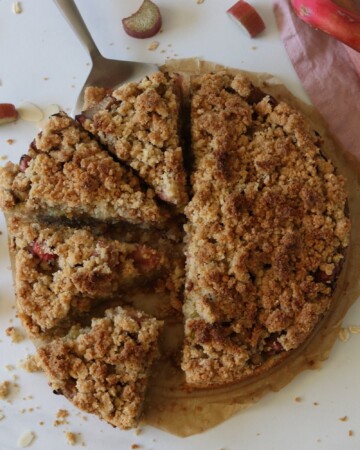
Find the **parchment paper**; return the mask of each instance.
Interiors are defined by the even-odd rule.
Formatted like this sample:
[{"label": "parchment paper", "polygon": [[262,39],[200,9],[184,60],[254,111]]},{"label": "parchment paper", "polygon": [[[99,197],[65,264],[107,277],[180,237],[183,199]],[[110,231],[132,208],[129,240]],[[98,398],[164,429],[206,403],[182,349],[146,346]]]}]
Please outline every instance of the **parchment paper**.
[{"label": "parchment paper", "polygon": [[[202,432],[226,420],[233,415],[248,408],[270,391],[278,391],[292,380],[300,372],[307,369],[318,369],[327,358],[338,335],[344,315],[360,294],[359,280],[360,268],[360,201],[359,172],[353,163],[350,149],[342,150],[340,145],[330,135],[321,117],[315,110],[296,99],[277,79],[267,74],[246,73],[256,85],[276,97],[286,100],[304,112],[312,123],[314,127],[325,138],[324,153],[331,158],[340,173],[346,177],[349,196],[349,206],[352,223],[351,241],[347,254],[347,258],[334,295],[334,307],[317,328],[312,336],[303,347],[291,354],[286,361],[264,376],[239,384],[216,389],[190,391],[186,388],[183,375],[179,369],[178,361],[160,363],[157,368],[150,387],[144,422],[179,436],[187,436]],[[209,62],[191,59],[171,61],[161,69],[181,73],[186,77],[192,74],[220,70],[222,66]],[[241,72],[233,69],[226,69],[234,73]]]},{"label": "parchment paper", "polygon": [[360,160],[360,129],[359,125],[360,117],[360,53],[343,44],[331,36],[319,30],[315,30],[296,16],[288,0],[273,0],[275,15],[282,40],[289,57],[302,83],[312,102],[327,123],[329,130],[339,141],[346,150]]}]

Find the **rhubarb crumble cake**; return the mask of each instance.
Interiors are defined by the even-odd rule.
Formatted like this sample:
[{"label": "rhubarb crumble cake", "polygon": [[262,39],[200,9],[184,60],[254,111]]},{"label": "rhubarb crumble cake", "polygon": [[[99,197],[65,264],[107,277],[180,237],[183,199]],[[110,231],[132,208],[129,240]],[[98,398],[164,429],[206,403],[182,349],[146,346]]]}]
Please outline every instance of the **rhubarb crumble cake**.
[{"label": "rhubarb crumble cake", "polygon": [[95,220],[114,223],[124,220],[128,222],[149,225],[162,224],[168,217],[167,209],[156,200],[154,190],[144,184],[131,168],[124,166],[112,156],[73,119],[62,112],[51,117],[46,125],[31,144],[28,153],[21,158],[19,164],[9,163],[0,170],[0,207],[8,214],[16,213],[50,219]]},{"label": "rhubarb crumble cake", "polygon": [[[351,231],[344,180],[326,156],[325,144],[299,111],[255,86],[245,75],[222,71],[192,77],[189,83],[181,85],[176,77],[158,73],[112,91],[94,86],[86,90],[85,111],[74,120],[62,112],[51,117],[18,164],[8,163],[0,172],[0,206],[7,215],[10,250],[14,264],[18,313],[29,335],[41,344],[38,356],[54,390],[70,399],[77,407],[95,413],[120,429],[136,426],[152,362],[158,356],[157,339],[165,319],[162,344],[180,318],[184,336],[181,351],[161,354],[182,370],[188,386],[208,389],[263,374],[306,342],[332,305],[335,286],[342,267]],[[152,313],[146,307],[166,293],[166,313]],[[130,309],[123,300],[128,293],[141,294],[143,303],[133,303]],[[182,146],[186,124],[192,135],[185,153]],[[187,178],[192,191],[188,201]],[[188,97],[178,94],[181,86]],[[189,167],[184,169],[184,156]]]},{"label": "rhubarb crumble cake", "polygon": [[87,88],[85,96],[85,111],[76,118],[83,127],[96,136],[122,161],[132,167],[143,180],[154,189],[157,195],[164,201],[174,205],[181,210],[187,202],[186,177],[183,162],[182,140],[180,136],[181,120],[181,99],[180,90],[176,77],[170,77],[163,73],[158,72],[143,79],[138,83],[128,83],[111,92],[105,89],[94,87]]},{"label": "rhubarb crumble cake", "polygon": [[8,228],[10,251],[13,258],[15,288],[18,314],[28,334],[33,338],[42,339],[69,327],[74,319],[79,320],[80,316],[90,312],[99,303],[116,298],[121,303],[121,294],[128,294],[133,290],[153,282],[158,277],[168,271],[170,266],[168,258],[164,252],[143,244],[124,242],[93,232],[89,227],[73,228],[67,226],[43,224],[36,222],[29,222],[14,216],[8,219]]},{"label": "rhubarb crumble cake", "polygon": [[162,326],[162,322],[139,311],[129,308],[116,307],[106,311],[104,317],[93,319],[90,326],[83,328],[78,325],[74,325],[65,337],[56,339],[38,349],[37,360],[48,377],[51,386],[56,394],[62,394],[81,410],[98,415],[102,419],[114,426],[124,429],[136,427],[143,407],[148,380],[153,362],[159,357],[158,340]]},{"label": "rhubarb crumble cake", "polygon": [[320,137],[309,127],[302,115],[289,106],[256,88],[243,75],[233,76],[224,73],[202,75],[192,81],[191,119],[194,166],[192,177],[193,196],[185,211],[188,221],[186,225],[186,242],[185,339],[182,366],[189,384],[205,387],[238,381],[268,369],[305,341],[332,304],[332,295],[348,244],[350,223],[347,215],[344,179],[337,174],[331,162],[323,156]]}]

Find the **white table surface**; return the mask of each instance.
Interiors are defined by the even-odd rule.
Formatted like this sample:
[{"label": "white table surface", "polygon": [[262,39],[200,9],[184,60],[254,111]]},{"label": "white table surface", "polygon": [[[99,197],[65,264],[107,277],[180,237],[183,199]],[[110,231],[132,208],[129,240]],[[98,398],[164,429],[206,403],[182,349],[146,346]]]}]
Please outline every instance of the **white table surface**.
[{"label": "white table surface", "polygon": [[[11,394],[10,401],[0,400],[0,435],[0,450],[16,450],[18,438],[27,430],[34,431],[36,438],[29,448],[40,450],[60,450],[68,447],[64,432],[69,431],[82,434],[80,442],[75,448],[83,446],[89,450],[114,449],[130,449],[134,443],[147,450],[180,450],[187,449],[228,450],[247,449],[286,450],[321,449],[331,450],[360,449],[360,362],[359,353],[360,335],[352,335],[348,343],[337,342],[321,371],[305,371],[279,393],[268,395],[253,407],[205,433],[187,438],[176,437],[151,427],[144,427],[140,435],[115,429],[89,415],[87,420],[62,397],[53,395],[41,373],[30,374],[18,367],[19,361],[34,351],[31,342],[12,343],[4,331],[9,325],[20,326],[15,316],[13,290],[6,243],[5,221],[0,215],[0,350],[0,382],[16,378],[19,388]],[[125,35],[120,20],[135,11],[140,4],[141,0],[78,0],[77,4],[103,55],[112,58],[164,63],[168,58],[198,57],[230,66],[248,70],[268,72],[282,79],[291,91],[306,101],[306,96],[280,40],[269,0],[252,0],[253,4],[265,19],[267,29],[260,37],[250,40],[227,16],[225,12],[235,0],[205,0],[203,4],[197,4],[196,0],[157,0],[163,16],[163,32],[154,38],[146,40],[136,40]],[[22,0],[22,14],[13,14],[11,0],[0,0],[0,103],[9,102],[19,107],[23,102],[31,102],[43,108],[55,103],[70,113],[90,68],[90,59],[53,3],[48,0]],[[0,164],[5,164],[6,158],[16,162],[38,131],[36,124],[19,120],[15,123],[0,126]],[[345,319],[345,325],[360,324],[360,302],[351,308]],[[56,427],[52,426],[59,408],[70,410],[69,424]],[[146,48],[154,39],[161,43],[156,51],[150,51]],[[302,397],[302,402],[295,402],[294,397]],[[345,416],[349,417],[346,422],[339,419]],[[9,138],[15,140],[11,146],[8,142]],[[354,436],[349,436],[349,430],[353,430]]]}]

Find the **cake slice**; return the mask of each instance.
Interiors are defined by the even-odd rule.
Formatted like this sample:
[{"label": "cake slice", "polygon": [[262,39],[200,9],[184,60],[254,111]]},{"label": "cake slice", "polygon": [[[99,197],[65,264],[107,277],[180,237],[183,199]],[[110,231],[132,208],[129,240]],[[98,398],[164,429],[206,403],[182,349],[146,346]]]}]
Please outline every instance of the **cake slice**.
[{"label": "cake slice", "polygon": [[121,221],[154,225],[164,222],[168,216],[166,209],[157,203],[153,189],[146,187],[134,172],[120,163],[104,149],[75,121],[62,112],[51,117],[46,125],[30,146],[28,153],[22,157],[19,164],[8,163],[0,171],[0,207],[8,214],[16,213],[21,215],[47,219],[94,220],[115,223]]},{"label": "cake slice", "polygon": [[47,376],[54,393],[63,395],[77,407],[86,412],[95,414],[113,426],[125,429],[136,427],[141,414],[152,364],[159,357],[158,339],[163,323],[139,311],[117,307],[106,311],[105,317],[93,319],[90,327],[84,328],[75,325],[66,337],[54,340],[50,343],[38,349],[37,360]]},{"label": "cake slice", "polygon": [[77,118],[85,129],[95,135],[121,160],[133,168],[144,181],[155,190],[156,194],[163,200],[174,205],[179,209],[183,209],[187,201],[186,182],[186,176],[183,163],[183,153],[180,136],[180,117],[181,113],[180,90],[176,80],[161,72],[157,72],[145,78],[138,83],[128,83],[111,92],[105,89],[94,87],[87,88],[85,95],[85,111]]},{"label": "cake slice", "polygon": [[195,162],[192,183],[194,194],[185,211],[188,221],[185,227],[186,233],[185,340],[182,365],[188,383],[194,386],[206,387],[239,381],[263,372],[279,362],[306,341],[333,303],[333,291],[343,263],[350,232],[350,223],[343,177],[337,175],[332,163],[324,157],[321,140],[300,113],[257,88],[243,75],[233,76],[225,72],[205,75],[193,79],[191,107],[192,143]]},{"label": "cake slice", "polygon": [[107,300],[116,298],[120,301],[119,294],[129,293],[136,288],[152,283],[155,278],[166,273],[166,269],[169,264],[166,254],[147,245],[123,242],[93,233],[89,227],[81,229],[55,225],[46,225],[35,222],[27,222],[16,217],[9,217],[8,224],[10,250],[13,260],[15,287],[18,314],[28,334],[34,338],[41,338],[60,327],[66,329],[73,320],[88,312],[95,306]]}]

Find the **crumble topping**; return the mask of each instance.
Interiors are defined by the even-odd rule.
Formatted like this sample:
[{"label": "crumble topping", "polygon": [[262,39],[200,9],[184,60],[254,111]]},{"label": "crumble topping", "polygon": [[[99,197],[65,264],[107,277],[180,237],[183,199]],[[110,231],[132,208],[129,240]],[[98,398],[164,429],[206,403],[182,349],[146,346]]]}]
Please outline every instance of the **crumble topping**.
[{"label": "crumble topping", "polygon": [[274,363],[287,352],[298,347],[309,335],[331,305],[334,286],[341,267],[349,240],[350,221],[346,214],[346,197],[343,178],[337,175],[332,164],[323,156],[319,137],[309,127],[301,114],[251,85],[245,77],[217,73],[195,78],[192,83],[191,123],[192,127],[192,148],[195,168],[192,177],[193,197],[185,211],[188,221],[185,226],[187,263],[184,313],[186,318],[185,330],[186,334],[182,367],[189,383],[203,386],[238,380]]},{"label": "crumble topping", "polygon": [[38,349],[39,360],[43,369],[48,376],[52,387],[58,394],[62,394],[66,397],[77,407],[87,412],[96,414],[109,423],[119,428],[126,429],[136,426],[140,415],[147,385],[150,368],[154,361],[158,356],[157,340],[163,323],[145,314],[130,308],[117,307],[106,311],[105,317],[92,320],[91,327],[81,329],[75,326],[66,337],[54,340],[50,343]]},{"label": "crumble topping", "polygon": [[116,156],[134,169],[144,181],[154,188],[155,192],[161,199],[182,209],[187,202],[186,177],[183,165],[183,152],[181,147],[180,128],[180,115],[181,111],[180,96],[180,91],[177,80],[170,78],[161,72],[157,72],[137,83],[127,83],[110,93],[105,89],[90,86],[85,93],[85,107],[90,107],[77,118],[85,129],[98,137]]},{"label": "crumble topping", "polygon": [[142,186],[141,180],[128,168],[123,166],[112,157],[72,119],[63,112],[52,116],[31,145],[27,154],[21,158],[19,165],[10,162],[0,169],[0,206],[6,213],[14,212],[41,217],[77,219],[94,219],[109,222],[117,222],[124,220],[134,223],[154,224],[164,222],[168,217],[168,212],[157,204],[153,190]]}]

